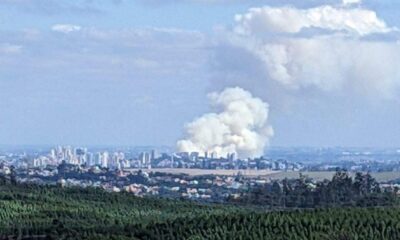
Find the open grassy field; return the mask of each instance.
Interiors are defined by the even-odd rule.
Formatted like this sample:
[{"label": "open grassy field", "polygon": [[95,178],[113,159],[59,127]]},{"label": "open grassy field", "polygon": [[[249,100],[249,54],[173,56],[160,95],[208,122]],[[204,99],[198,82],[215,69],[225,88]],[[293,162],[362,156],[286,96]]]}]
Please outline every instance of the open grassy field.
[{"label": "open grassy field", "polygon": [[249,176],[261,176],[259,175],[266,176],[278,173],[278,171],[264,170],[236,170],[214,169],[191,169],[171,168],[161,168],[157,169],[147,169],[142,171],[149,172],[160,172],[164,173],[181,174],[187,174],[192,176],[211,175],[219,175],[230,176],[237,175],[239,171],[242,175]]},{"label": "open grassy field", "polygon": [[[208,169],[195,169],[162,168],[158,169],[146,169],[142,171],[149,172],[157,172],[177,174],[187,174],[192,176],[211,175],[219,175],[230,176],[237,175],[239,171],[242,175],[250,177],[254,177],[259,176],[276,180],[287,178],[299,178],[300,172],[288,172],[265,170],[230,170]],[[384,182],[392,180],[400,179],[400,172],[381,172],[377,173],[370,173],[376,180],[380,182]],[[335,172],[331,171],[318,171],[316,172],[301,172],[302,174],[306,175],[311,178],[318,180],[331,179]],[[355,175],[352,172],[351,175]]]}]

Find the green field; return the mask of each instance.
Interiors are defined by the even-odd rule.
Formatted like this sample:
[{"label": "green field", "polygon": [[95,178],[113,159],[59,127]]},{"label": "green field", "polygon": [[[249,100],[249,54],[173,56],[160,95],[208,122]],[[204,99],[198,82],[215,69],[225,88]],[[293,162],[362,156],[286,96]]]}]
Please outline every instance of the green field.
[{"label": "green field", "polygon": [[181,239],[272,239],[281,240],[288,239],[292,240],[301,239],[307,240],[314,239],[331,240],[338,239],[400,239],[400,209],[396,207],[380,208],[341,208],[333,209],[278,211],[266,212],[259,207],[255,208],[218,205],[206,205],[183,201],[139,198],[123,193],[107,193],[101,190],[91,189],[66,189],[53,187],[1,185],[0,190],[0,239]]}]

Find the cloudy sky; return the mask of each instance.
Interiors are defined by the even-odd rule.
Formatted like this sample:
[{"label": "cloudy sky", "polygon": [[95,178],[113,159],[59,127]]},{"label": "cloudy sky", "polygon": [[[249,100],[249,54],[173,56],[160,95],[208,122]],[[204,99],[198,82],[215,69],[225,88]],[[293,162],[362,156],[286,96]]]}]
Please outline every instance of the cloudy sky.
[{"label": "cloudy sky", "polygon": [[397,146],[400,141],[400,103],[399,99],[400,77],[400,1],[394,0],[263,0],[42,0],[0,0],[0,144],[54,144],[173,145],[184,133],[184,125],[209,110],[206,94],[230,87],[241,87],[269,104],[269,123],[275,132],[269,143],[276,146]]}]

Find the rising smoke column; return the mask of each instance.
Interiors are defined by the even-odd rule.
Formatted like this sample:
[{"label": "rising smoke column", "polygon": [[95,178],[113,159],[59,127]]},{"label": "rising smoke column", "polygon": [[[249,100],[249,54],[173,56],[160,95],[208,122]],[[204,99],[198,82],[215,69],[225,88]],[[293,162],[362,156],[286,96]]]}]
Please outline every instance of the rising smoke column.
[{"label": "rising smoke column", "polygon": [[208,113],[196,119],[192,122],[186,125],[186,138],[177,142],[177,147],[180,152],[198,152],[203,155],[206,152],[211,153],[215,152],[219,156],[225,156],[229,153],[234,153],[241,158],[250,158],[262,156],[264,149],[268,144],[269,138],[273,136],[273,129],[267,124],[269,107],[268,104],[259,99],[254,97],[248,92],[238,87],[233,88],[228,88],[219,93],[215,92],[208,95],[211,106],[217,111],[213,113]]},{"label": "rising smoke column", "polygon": [[[400,88],[400,71],[398,67],[400,63],[400,45],[398,39],[399,28],[388,25],[375,11],[360,6],[363,0],[342,0],[342,4],[322,5],[304,9],[291,6],[267,6],[251,8],[245,13],[235,15],[235,24],[227,38],[228,43],[238,48],[237,57],[232,54],[225,60],[223,54],[220,61],[220,66],[225,63],[229,68],[232,59],[243,59],[242,65],[245,72],[256,68],[257,72],[252,75],[265,77],[256,81],[242,81],[243,77],[235,79],[234,84],[253,90],[257,90],[266,85],[273,83],[283,87],[284,92],[289,94],[317,90],[322,94],[327,93],[349,94],[349,96],[365,95],[373,98],[396,99]],[[243,50],[253,56],[248,59],[238,57],[243,56]],[[259,66],[253,67],[258,62]]]}]

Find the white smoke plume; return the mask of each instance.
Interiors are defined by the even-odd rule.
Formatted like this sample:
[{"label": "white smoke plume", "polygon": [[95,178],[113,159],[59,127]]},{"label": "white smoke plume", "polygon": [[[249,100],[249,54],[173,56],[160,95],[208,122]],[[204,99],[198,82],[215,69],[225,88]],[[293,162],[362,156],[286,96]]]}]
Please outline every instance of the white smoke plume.
[{"label": "white smoke plume", "polygon": [[233,88],[228,88],[219,93],[214,92],[209,95],[210,104],[217,111],[213,113],[208,113],[196,119],[192,122],[186,125],[186,139],[177,142],[177,147],[179,151],[184,152],[215,153],[219,156],[225,156],[230,153],[234,153],[241,158],[250,158],[262,156],[265,148],[268,144],[270,139],[273,135],[273,131],[272,127],[268,125],[268,117],[269,105],[258,98],[254,97],[248,92],[238,87]]},{"label": "white smoke plume", "polygon": [[[235,15],[236,23],[227,38],[231,45],[250,53],[256,61],[248,63],[243,62],[240,66],[247,66],[258,62],[266,73],[266,77],[252,84],[257,91],[264,83],[274,81],[282,86],[290,93],[311,89],[321,90],[325,93],[338,92],[348,92],[352,95],[379,97],[383,99],[393,99],[397,97],[400,86],[400,71],[398,67],[400,63],[400,56],[399,31],[397,27],[388,26],[384,20],[378,17],[375,11],[357,6],[363,1],[351,0],[344,0],[342,5],[326,5],[305,9],[300,9],[292,6],[251,8],[247,13]],[[235,85],[252,89],[245,81],[235,81]],[[220,65],[231,60],[222,59]]]}]

